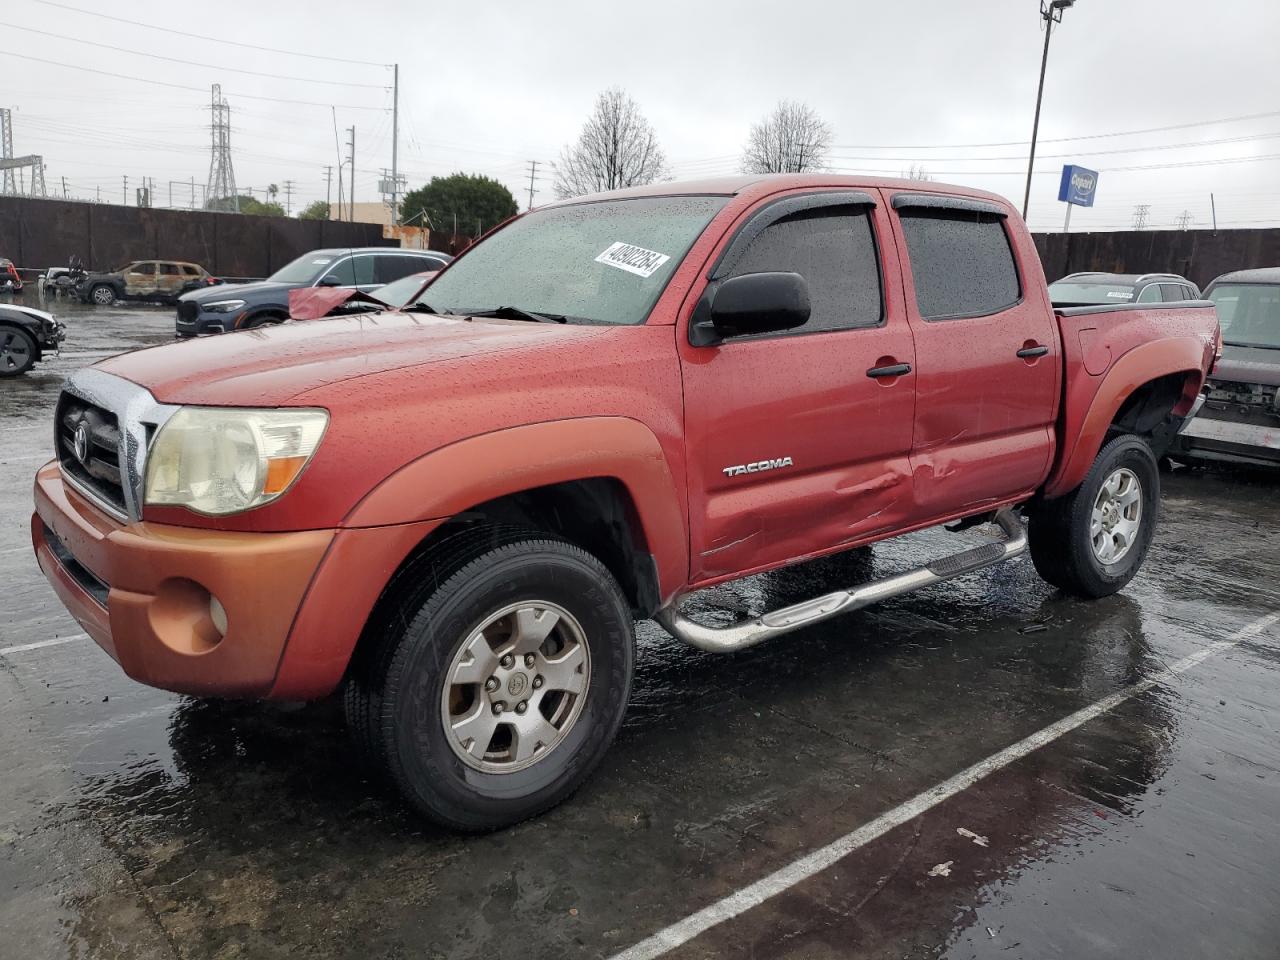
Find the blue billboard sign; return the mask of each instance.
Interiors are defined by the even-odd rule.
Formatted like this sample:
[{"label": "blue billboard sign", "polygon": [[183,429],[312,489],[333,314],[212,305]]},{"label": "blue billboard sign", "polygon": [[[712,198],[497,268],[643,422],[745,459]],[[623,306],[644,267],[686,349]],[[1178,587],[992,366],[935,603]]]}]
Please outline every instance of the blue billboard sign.
[{"label": "blue billboard sign", "polygon": [[1091,207],[1094,202],[1098,180],[1098,172],[1074,165],[1064,165],[1058,199],[1069,204]]}]

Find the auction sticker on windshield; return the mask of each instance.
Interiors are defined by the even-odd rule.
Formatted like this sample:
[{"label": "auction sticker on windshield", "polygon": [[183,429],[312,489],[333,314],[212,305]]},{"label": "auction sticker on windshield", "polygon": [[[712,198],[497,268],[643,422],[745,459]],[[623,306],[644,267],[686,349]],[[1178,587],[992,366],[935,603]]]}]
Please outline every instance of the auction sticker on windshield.
[{"label": "auction sticker on windshield", "polygon": [[595,258],[596,262],[615,267],[638,275],[645,278],[651,277],[659,268],[669,260],[669,256],[634,245],[623,242],[615,242]]}]

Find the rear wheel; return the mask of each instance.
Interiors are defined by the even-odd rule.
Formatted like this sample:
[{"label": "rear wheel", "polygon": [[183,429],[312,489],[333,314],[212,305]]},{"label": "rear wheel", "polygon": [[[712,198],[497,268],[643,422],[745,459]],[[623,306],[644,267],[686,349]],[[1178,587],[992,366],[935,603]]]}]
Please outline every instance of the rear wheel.
[{"label": "rear wheel", "polygon": [[109,284],[100,284],[93,286],[90,292],[90,299],[94,304],[99,305],[108,306],[114,304],[116,297],[115,291]]},{"label": "rear wheel", "polygon": [[1042,503],[1031,511],[1028,534],[1031,556],[1040,577],[1069,594],[1095,599],[1118,592],[1133,578],[1145,558],[1153,534],[1159,506],[1160,484],[1157,462],[1146,440],[1133,435],[1122,435],[1105,444],[1081,485],[1067,496]]},{"label": "rear wheel", "polygon": [[621,723],[630,689],[634,654],[633,624],[626,601],[610,573],[598,560],[573,545],[538,536],[478,547],[431,590],[411,589],[379,651],[363,657],[348,679],[347,713],[357,740],[421,813],[453,829],[492,830],[533,816],[564,800],[585,780],[603,756]]},{"label": "rear wheel", "polygon": [[28,371],[35,362],[37,351],[36,340],[23,330],[9,327],[0,327],[0,377],[10,377],[22,375]]}]

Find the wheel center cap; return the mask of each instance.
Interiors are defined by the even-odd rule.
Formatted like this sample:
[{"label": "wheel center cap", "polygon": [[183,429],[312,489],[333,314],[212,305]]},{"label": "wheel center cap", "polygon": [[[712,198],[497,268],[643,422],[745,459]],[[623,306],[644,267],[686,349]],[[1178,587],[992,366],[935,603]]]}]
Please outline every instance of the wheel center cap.
[{"label": "wheel center cap", "polygon": [[507,682],[507,690],[510,696],[515,697],[521,697],[528,689],[530,684],[528,677],[523,673],[518,672],[511,674]]}]

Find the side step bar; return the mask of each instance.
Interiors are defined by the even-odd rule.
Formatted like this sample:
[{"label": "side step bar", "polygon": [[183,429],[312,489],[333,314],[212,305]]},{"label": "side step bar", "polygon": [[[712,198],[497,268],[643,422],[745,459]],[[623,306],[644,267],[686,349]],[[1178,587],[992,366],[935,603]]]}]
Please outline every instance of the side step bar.
[{"label": "side step bar", "polygon": [[1011,508],[997,511],[993,519],[1008,539],[976,547],[936,561],[927,566],[805,601],[726,627],[708,627],[691,620],[679,611],[680,598],[655,613],[654,619],[674,637],[696,648],[710,652],[731,652],[747,648],[769,639],[896,596],[924,588],[1022,555],[1027,550],[1027,534],[1022,522]]}]

